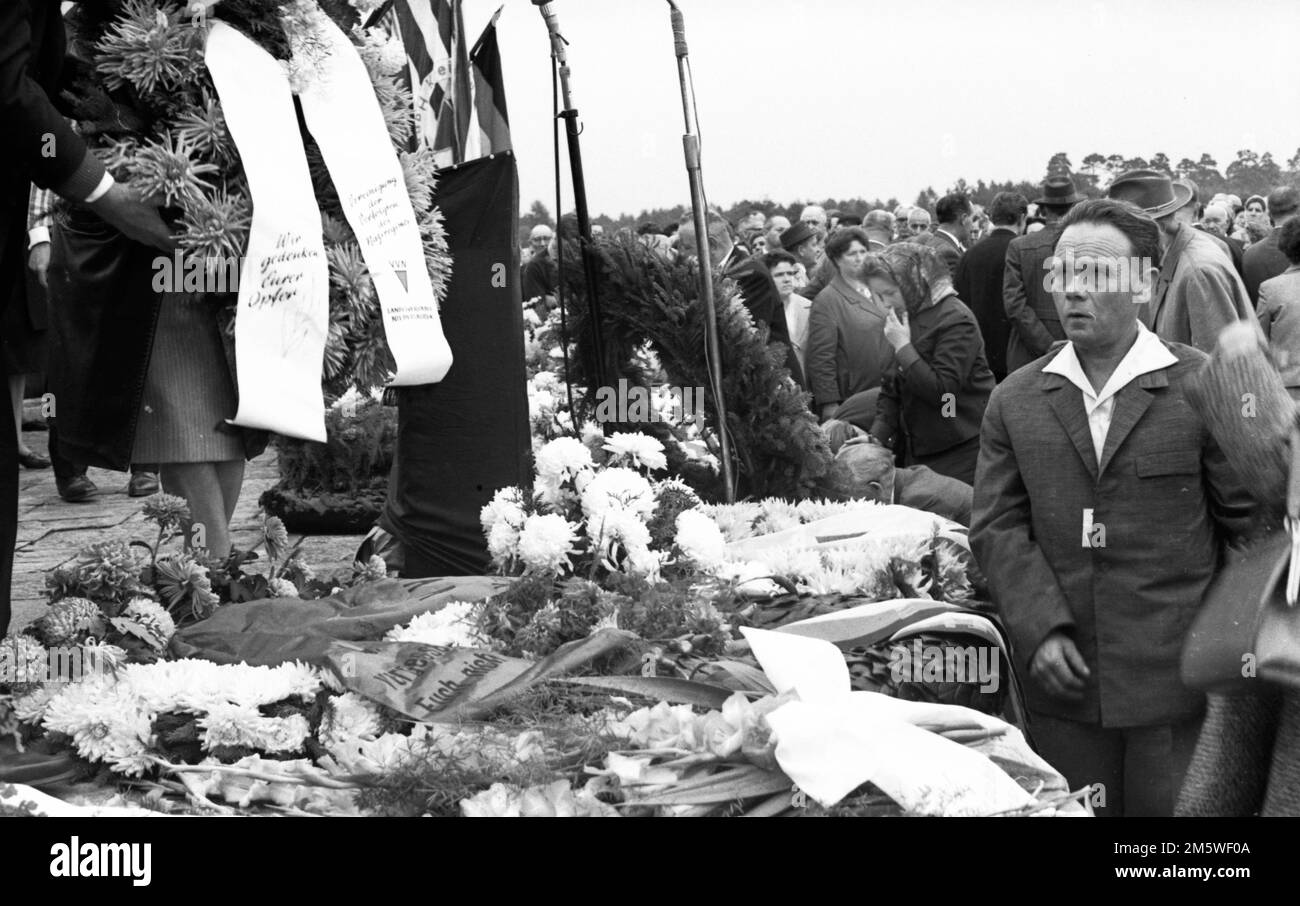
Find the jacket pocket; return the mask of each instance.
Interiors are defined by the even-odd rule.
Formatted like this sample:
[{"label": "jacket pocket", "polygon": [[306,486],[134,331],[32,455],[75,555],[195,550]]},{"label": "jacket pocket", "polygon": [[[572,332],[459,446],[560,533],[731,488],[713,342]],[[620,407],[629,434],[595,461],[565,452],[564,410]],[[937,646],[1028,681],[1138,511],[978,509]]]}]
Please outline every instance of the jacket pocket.
[{"label": "jacket pocket", "polygon": [[1181,450],[1139,455],[1136,459],[1136,470],[1139,477],[1146,478],[1174,475],[1195,475],[1200,473],[1200,450]]}]

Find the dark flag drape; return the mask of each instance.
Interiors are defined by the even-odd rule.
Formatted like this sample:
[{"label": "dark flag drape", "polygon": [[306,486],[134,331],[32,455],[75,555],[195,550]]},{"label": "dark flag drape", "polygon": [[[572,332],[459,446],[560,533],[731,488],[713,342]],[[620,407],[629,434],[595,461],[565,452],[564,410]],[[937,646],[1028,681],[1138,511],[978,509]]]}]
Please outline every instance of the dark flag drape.
[{"label": "dark flag drape", "polygon": [[500,54],[498,45],[496,22],[501,13],[499,8],[468,54],[474,83],[474,100],[477,123],[471,125],[471,129],[476,125],[480,134],[481,154],[486,155],[512,149]]},{"label": "dark flag drape", "polygon": [[504,152],[440,172],[435,199],[442,213],[454,265],[449,290],[441,309],[442,326],[455,359],[442,383],[398,389],[399,425],[397,453],[381,526],[402,541],[405,549],[404,577],[476,574],[486,572],[489,560],[478,514],[499,488],[528,484],[530,443],[519,275],[517,168],[513,152]]}]

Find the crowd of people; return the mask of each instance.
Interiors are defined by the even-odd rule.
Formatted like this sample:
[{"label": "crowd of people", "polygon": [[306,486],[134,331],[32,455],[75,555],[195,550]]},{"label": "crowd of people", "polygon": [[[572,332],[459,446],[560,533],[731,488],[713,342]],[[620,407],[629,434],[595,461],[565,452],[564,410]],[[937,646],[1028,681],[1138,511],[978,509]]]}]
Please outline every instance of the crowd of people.
[{"label": "crowd of people", "polygon": [[[919,507],[969,525],[974,552],[1008,631],[1025,688],[1034,743],[1075,787],[1100,783],[1109,792],[1103,814],[1171,815],[1201,727],[1206,700],[1178,677],[1182,642],[1227,544],[1248,537],[1266,521],[1277,502],[1254,500],[1187,401],[1187,385],[1228,325],[1257,323],[1291,395],[1300,396],[1300,190],[1281,186],[1266,196],[1201,198],[1196,185],[1150,169],[1114,178],[1104,198],[1087,199],[1067,172],[1050,175],[1032,201],[1019,193],[998,193],[985,211],[955,193],[939,199],[932,211],[908,206],[853,215],[808,205],[795,222],[754,212],[735,225],[710,213],[708,243],[698,243],[693,224],[642,231],[641,240],[664,257],[709,255],[715,270],[734,281],[760,332],[786,348],[785,361],[837,454],[822,489],[829,498],[874,498]],[[532,274],[547,266],[540,227]]]}]

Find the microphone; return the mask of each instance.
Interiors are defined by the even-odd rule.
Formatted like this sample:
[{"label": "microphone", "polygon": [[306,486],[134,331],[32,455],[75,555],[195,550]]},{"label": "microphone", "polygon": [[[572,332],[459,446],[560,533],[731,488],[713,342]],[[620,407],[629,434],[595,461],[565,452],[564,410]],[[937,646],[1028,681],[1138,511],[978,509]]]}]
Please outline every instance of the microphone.
[{"label": "microphone", "polygon": [[685,35],[684,16],[673,0],[667,0],[671,10],[670,16],[676,55],[680,59],[688,55],[687,45]]},{"label": "microphone", "polygon": [[538,6],[543,17],[549,32],[554,35],[558,35],[558,21],[550,0],[532,0],[533,5]]}]

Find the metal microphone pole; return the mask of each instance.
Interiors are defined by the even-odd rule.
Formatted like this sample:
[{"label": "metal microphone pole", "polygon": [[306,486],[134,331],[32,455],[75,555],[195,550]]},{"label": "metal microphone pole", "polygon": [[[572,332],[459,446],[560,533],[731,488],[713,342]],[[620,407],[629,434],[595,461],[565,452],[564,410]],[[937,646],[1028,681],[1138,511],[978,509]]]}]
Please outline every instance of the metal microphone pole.
[{"label": "metal microphone pole", "polygon": [[727,410],[722,388],[721,360],[719,343],[711,256],[709,252],[706,205],[702,181],[700,143],[695,127],[697,121],[683,15],[673,0],[668,0],[680,81],[685,124],[683,143],[690,188],[697,247],[704,252],[699,255],[701,290],[705,305],[705,328],[709,370],[717,413],[717,430],[720,444],[722,473],[727,503],[734,502],[735,492],[727,419]]},{"label": "metal microphone pole", "polygon": [[[556,16],[549,0],[532,0],[533,4],[539,7],[550,36],[553,58],[558,68],[563,107],[558,116],[565,121],[576,213],[581,241],[581,254],[587,291],[592,348],[593,367],[589,376],[594,382],[593,387],[607,386],[597,264],[594,252],[591,247],[592,237],[579,140],[578,111],[573,107],[570,84],[570,70],[567,63],[566,41],[560,32]],[[557,236],[562,243],[563,237],[558,228],[561,211],[557,211]]]}]

